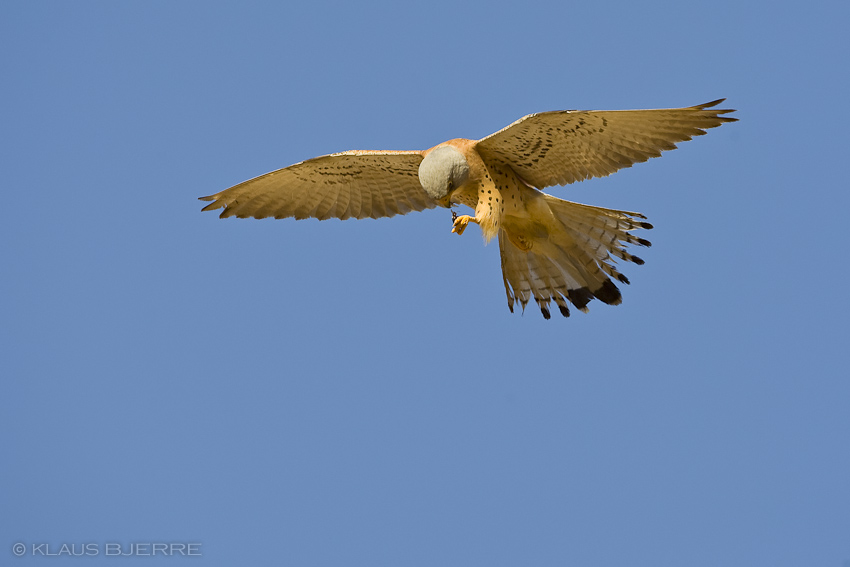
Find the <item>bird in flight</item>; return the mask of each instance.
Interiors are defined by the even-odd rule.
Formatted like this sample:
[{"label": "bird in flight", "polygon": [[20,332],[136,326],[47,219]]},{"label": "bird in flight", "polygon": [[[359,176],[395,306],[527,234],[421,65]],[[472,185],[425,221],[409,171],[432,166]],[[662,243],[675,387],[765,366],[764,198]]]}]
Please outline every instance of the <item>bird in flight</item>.
[{"label": "bird in flight", "polygon": [[316,157],[252,179],[200,200],[211,201],[203,210],[223,209],[219,217],[348,219],[377,218],[461,204],[474,209],[474,216],[453,214],[452,232],[462,235],[470,222],[479,225],[486,243],[497,236],[508,306],[512,313],[517,302],[524,309],[533,297],[545,318],[550,319],[550,303],[554,302],[563,316],[569,317],[568,302],[584,313],[593,298],[611,305],[621,304],[621,294],[615,282],[628,284],[630,280],[617,269],[617,259],[643,265],[643,260],[626,251],[626,245],[650,246],[650,241],[632,234],[633,230],[653,228],[640,213],[590,206],[559,199],[541,191],[545,187],[602,177],[676,148],[675,144],[706,133],[706,129],[737,120],[724,115],[735,110],[714,108],[725,99],[686,108],[606,111],[553,111],[528,115],[481,140],[451,139],[425,151],[380,151],[356,150]]}]

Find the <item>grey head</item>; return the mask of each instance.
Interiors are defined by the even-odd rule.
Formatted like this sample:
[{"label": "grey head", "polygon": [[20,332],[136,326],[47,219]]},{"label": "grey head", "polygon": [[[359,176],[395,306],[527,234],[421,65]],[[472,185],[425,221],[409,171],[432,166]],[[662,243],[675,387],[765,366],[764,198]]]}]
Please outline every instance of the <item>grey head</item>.
[{"label": "grey head", "polygon": [[450,146],[440,146],[429,153],[421,162],[419,168],[419,177],[421,185],[429,196],[438,201],[445,199],[452,191],[462,185],[467,181],[469,173],[469,166],[463,155],[456,149]]}]

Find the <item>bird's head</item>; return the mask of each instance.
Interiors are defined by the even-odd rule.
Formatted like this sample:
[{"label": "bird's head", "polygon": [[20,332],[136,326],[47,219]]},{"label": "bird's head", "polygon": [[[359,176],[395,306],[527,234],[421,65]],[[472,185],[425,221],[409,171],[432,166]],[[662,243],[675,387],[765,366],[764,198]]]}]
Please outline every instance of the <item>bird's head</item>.
[{"label": "bird's head", "polygon": [[433,150],[424,157],[419,167],[419,176],[420,182],[426,193],[444,207],[450,207],[450,194],[467,181],[469,174],[469,165],[460,151],[450,146],[440,146]]}]

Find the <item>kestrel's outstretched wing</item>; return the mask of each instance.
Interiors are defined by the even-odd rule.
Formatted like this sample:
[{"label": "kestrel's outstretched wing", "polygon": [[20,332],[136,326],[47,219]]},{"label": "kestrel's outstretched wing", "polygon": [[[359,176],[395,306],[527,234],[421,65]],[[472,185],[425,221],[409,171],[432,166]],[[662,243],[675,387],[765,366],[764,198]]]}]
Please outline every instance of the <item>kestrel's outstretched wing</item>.
[{"label": "kestrel's outstretched wing", "polygon": [[499,131],[478,141],[474,147],[484,159],[510,166],[520,178],[536,188],[567,184],[591,178],[606,176],[622,168],[660,156],[662,151],[676,148],[675,143],[688,140],[695,136],[705,134],[705,130],[737,119],[721,115],[734,111],[712,108],[726,99],[719,100],[687,108],[613,111],[555,111],[528,115]]},{"label": "kestrel's outstretched wing", "polygon": [[254,178],[223,191],[200,199],[213,202],[205,207],[205,211],[224,207],[220,217],[289,218],[301,219],[312,217],[322,220],[330,218],[377,218],[434,208],[438,204],[423,190],[418,177],[418,169],[423,157],[420,151],[349,151],[315,158]]}]

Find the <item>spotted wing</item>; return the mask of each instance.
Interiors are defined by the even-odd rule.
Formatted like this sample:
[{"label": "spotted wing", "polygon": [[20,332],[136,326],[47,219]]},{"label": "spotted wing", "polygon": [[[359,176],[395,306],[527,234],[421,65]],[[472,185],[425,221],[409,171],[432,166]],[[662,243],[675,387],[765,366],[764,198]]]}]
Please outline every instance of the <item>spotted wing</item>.
[{"label": "spotted wing", "polygon": [[539,188],[555,185],[562,185],[595,177],[606,176],[618,170],[661,155],[661,151],[675,149],[677,143],[705,133],[706,129],[737,120],[723,115],[735,111],[712,108],[726,99],[719,100],[687,108],[613,111],[557,111],[528,115],[499,131],[478,141],[475,147],[485,159],[508,165],[529,184]]},{"label": "spotted wing", "polygon": [[203,211],[223,208],[220,217],[288,218],[302,219],[312,217],[322,220],[330,218],[379,218],[432,208],[438,205],[425,193],[419,181],[418,169],[423,153],[416,151],[349,151],[310,159],[249,180],[216,194],[199,198],[211,202]]}]

